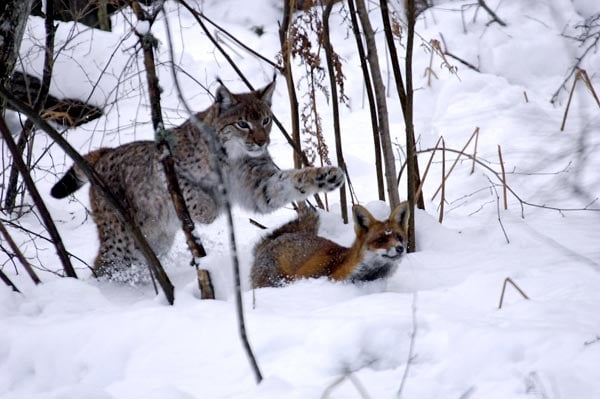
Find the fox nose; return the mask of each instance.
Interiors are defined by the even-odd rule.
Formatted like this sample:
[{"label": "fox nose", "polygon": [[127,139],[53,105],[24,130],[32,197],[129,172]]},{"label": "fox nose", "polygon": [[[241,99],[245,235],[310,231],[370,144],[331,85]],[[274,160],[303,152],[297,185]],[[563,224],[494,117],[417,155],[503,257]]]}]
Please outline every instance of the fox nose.
[{"label": "fox nose", "polygon": [[396,246],[396,250],[397,254],[402,254],[404,251],[404,246],[400,245],[398,246]]}]

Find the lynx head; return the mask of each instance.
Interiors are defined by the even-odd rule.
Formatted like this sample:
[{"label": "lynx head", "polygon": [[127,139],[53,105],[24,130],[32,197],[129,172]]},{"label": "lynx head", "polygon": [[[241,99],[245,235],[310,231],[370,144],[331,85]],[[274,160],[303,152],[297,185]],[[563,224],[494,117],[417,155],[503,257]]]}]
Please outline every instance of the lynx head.
[{"label": "lynx head", "polygon": [[215,111],[217,115],[214,120],[214,124],[220,139],[230,159],[261,156],[265,153],[270,140],[269,136],[272,124],[271,99],[276,84],[274,80],[264,88],[252,92],[237,94],[231,93],[222,83],[218,88],[215,97]]},{"label": "lynx head", "polygon": [[359,205],[353,206],[353,215],[357,239],[364,243],[366,256],[374,256],[384,258],[390,260],[399,260],[405,251],[407,243],[408,221],[410,213],[409,207],[407,202],[403,202],[396,207],[391,213],[387,221],[380,221],[375,219],[367,209]]}]

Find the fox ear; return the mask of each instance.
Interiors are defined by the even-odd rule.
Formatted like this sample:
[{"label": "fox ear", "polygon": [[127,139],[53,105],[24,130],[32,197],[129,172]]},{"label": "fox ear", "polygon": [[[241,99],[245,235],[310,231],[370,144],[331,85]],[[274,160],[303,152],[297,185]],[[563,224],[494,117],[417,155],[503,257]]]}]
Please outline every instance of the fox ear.
[{"label": "fox ear", "polygon": [[272,82],[270,83],[262,89],[258,90],[258,94],[261,100],[268,104],[270,107],[272,104],[272,97],[276,84],[276,75],[274,75],[273,78]]},{"label": "fox ear", "polygon": [[390,221],[398,225],[406,232],[408,229],[408,225],[410,214],[410,209],[408,201],[405,201],[401,203],[394,209],[389,218]]},{"label": "fox ear", "polygon": [[229,108],[233,105],[237,103],[235,96],[226,88],[220,80],[219,81],[220,85],[217,89],[215,96],[215,103],[219,105],[221,111]]},{"label": "fox ear", "polygon": [[368,230],[376,220],[367,209],[359,205],[354,205],[352,209],[353,213],[353,218],[355,226],[355,230],[358,232],[362,230]]}]

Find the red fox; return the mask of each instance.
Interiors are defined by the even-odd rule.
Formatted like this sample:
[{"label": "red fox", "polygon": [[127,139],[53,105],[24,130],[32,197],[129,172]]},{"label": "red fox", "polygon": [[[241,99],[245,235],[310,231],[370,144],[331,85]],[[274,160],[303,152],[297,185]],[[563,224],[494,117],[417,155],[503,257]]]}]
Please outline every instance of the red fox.
[{"label": "red fox", "polygon": [[298,218],[280,227],[261,240],[254,249],[255,259],[251,271],[251,283],[254,288],[280,286],[300,278],[315,278],[326,276],[334,280],[369,281],[390,276],[396,269],[402,255],[406,251],[408,224],[410,210],[407,202],[403,202],[394,209],[386,221],[376,220],[366,208],[356,204],[352,209],[356,239],[350,248],[343,247],[327,239],[318,236],[319,218],[315,210],[303,210]]}]

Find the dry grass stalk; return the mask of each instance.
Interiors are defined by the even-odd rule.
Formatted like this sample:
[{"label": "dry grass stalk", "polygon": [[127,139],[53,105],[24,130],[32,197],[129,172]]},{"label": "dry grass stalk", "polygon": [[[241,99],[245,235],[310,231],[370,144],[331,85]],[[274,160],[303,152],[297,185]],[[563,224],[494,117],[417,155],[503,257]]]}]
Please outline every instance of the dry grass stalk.
[{"label": "dry grass stalk", "polygon": [[444,208],[445,196],[445,189],[446,181],[447,177],[445,171],[446,153],[446,149],[445,142],[442,137],[442,181],[440,186],[441,188],[441,193],[439,217],[439,223],[441,224],[443,221]]},{"label": "dry grass stalk", "polygon": [[594,89],[588,74],[584,69],[577,68],[575,75],[574,81],[570,91],[561,126],[560,130],[564,131],[569,110],[575,88],[578,81],[581,80],[583,81],[593,98],[600,108],[600,99]]},{"label": "dry grass stalk", "polygon": [[530,103],[529,102],[528,96],[526,91],[523,91],[524,98],[526,103]]},{"label": "dry grass stalk", "polygon": [[[427,86],[431,88],[431,77],[433,76],[437,79],[439,80],[437,74],[433,71],[432,66],[434,51],[431,51],[430,56],[429,66],[425,68],[425,71],[423,76],[427,76]],[[437,40],[433,39],[430,42],[431,46],[435,48],[435,46],[434,42],[437,42],[437,46],[439,49],[439,43]]]},{"label": "dry grass stalk", "polygon": [[503,201],[504,209],[507,210],[507,187],[505,169],[500,145],[498,145],[498,153],[501,169],[502,180],[503,188]]},{"label": "dry grass stalk", "polygon": [[509,283],[522,295],[524,299],[528,300],[530,299],[521,288],[516,285],[516,284],[511,278],[507,277],[504,281],[503,285],[499,302],[498,309],[501,309],[503,304],[504,297],[506,289],[507,283]]},{"label": "dry grass stalk", "polygon": [[420,183],[417,189],[415,197],[419,197],[422,191],[423,186],[427,176],[434,157],[435,153],[439,147],[440,142],[442,141],[442,137],[440,137],[436,143],[430,157]]},{"label": "dry grass stalk", "polygon": [[473,160],[472,165],[471,174],[473,174],[475,170],[476,161],[477,157],[478,142],[479,132],[479,128],[477,128],[476,131],[474,147],[473,156]]},{"label": "dry grass stalk", "polygon": [[478,135],[479,131],[479,127],[476,127],[474,131],[468,140],[459,153],[459,154],[450,168],[448,172],[444,177],[441,184],[440,185],[432,197],[432,202],[439,193],[442,188],[442,185],[452,172],[460,159],[462,155],[465,155],[464,152],[470,143],[476,135]]}]

